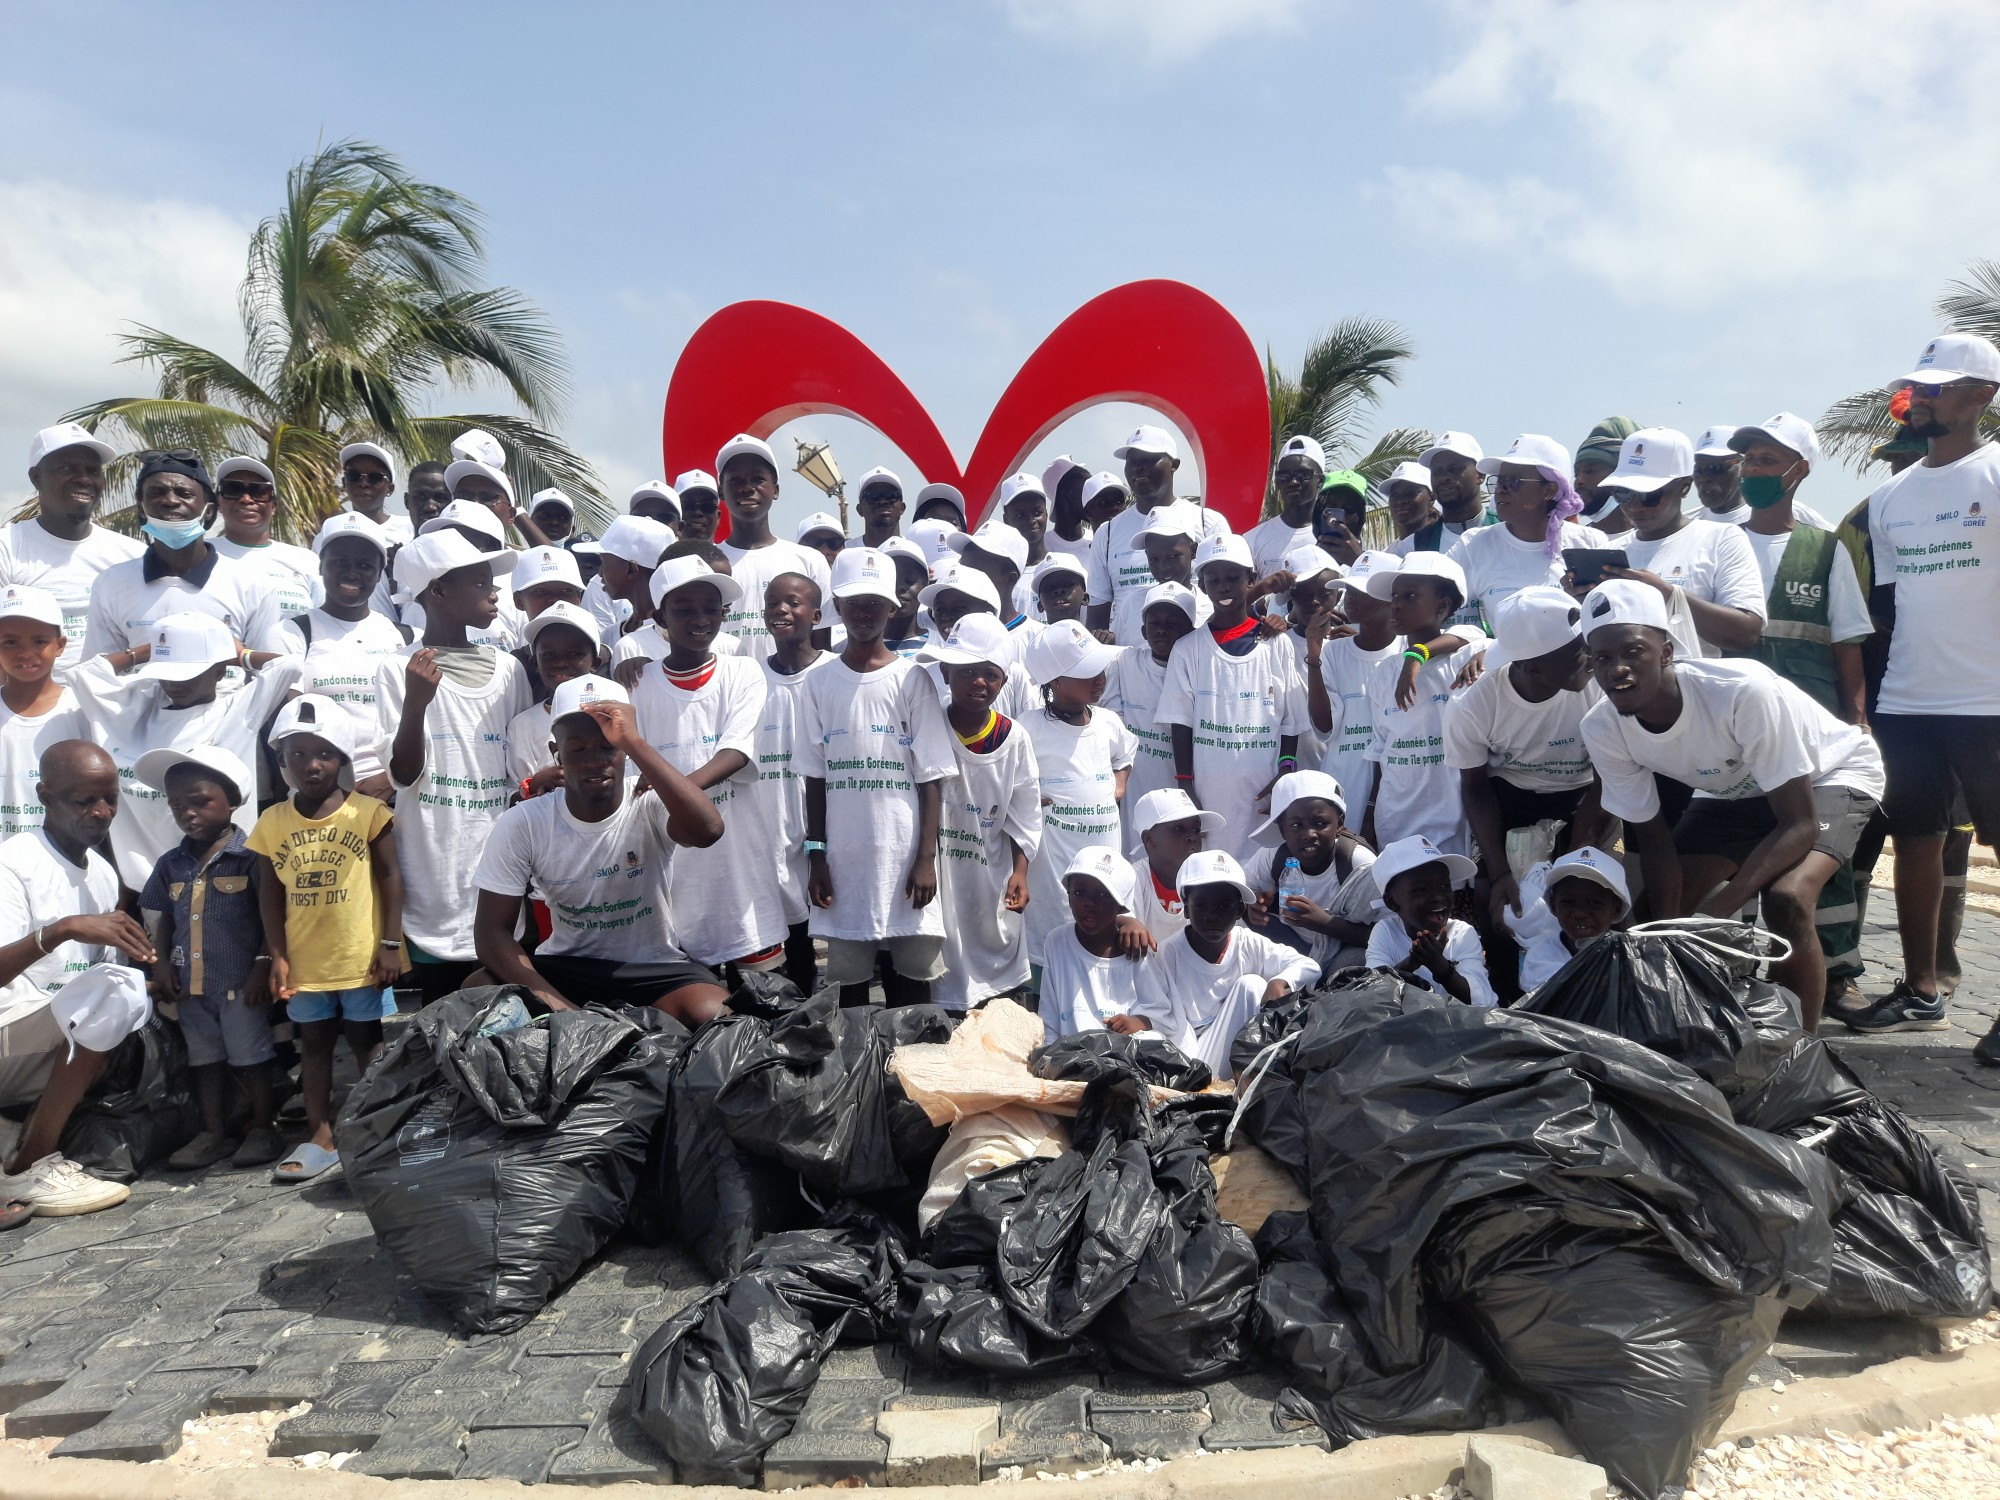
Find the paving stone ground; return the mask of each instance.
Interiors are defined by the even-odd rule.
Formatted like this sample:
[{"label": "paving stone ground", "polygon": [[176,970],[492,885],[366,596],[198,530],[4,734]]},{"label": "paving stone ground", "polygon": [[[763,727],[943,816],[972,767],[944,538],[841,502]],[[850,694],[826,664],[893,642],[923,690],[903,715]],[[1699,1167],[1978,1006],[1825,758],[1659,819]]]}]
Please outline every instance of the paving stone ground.
[{"label": "paving stone ground", "polygon": [[[624,1374],[635,1346],[704,1283],[698,1268],[678,1251],[618,1242],[533,1321],[512,1335],[462,1340],[377,1248],[351,1193],[337,1177],[299,1189],[276,1188],[262,1174],[218,1168],[192,1178],[153,1173],[119,1209],[81,1218],[40,1220],[0,1238],[0,1420],[8,1437],[58,1438],[57,1455],[146,1460],[173,1454],[191,1417],[312,1405],[277,1426],[272,1454],[353,1453],[348,1469],[385,1477],[500,1477],[560,1484],[693,1480],[784,1486],[841,1480],[904,1484],[931,1475],[989,1479],[1005,1468],[1068,1473],[1116,1459],[1322,1442],[1317,1430],[1278,1426],[1272,1405],[1278,1382],[1252,1373],[1205,1388],[1172,1389],[1150,1379],[1090,1374],[1012,1381],[913,1373],[895,1347],[838,1351],[793,1434],[773,1450],[765,1474],[679,1476],[634,1421]],[[1868,1085],[1903,1109],[1978,1186],[1990,1242],[2000,1250],[2000,1071],[1974,1064],[1969,1052],[2000,1008],[2000,917],[1969,912],[1960,949],[1966,974],[1946,1032],[1863,1038],[1831,1025],[1825,1034]],[[1758,1379],[1839,1373],[1932,1346],[1920,1332],[1791,1320]],[[938,1428],[971,1434],[980,1451],[891,1468],[891,1438],[907,1446],[909,1422],[876,1423],[883,1413],[961,1412]],[[1864,944],[1870,990],[1884,989],[1897,975],[1892,907],[1885,898],[1873,909]]]}]

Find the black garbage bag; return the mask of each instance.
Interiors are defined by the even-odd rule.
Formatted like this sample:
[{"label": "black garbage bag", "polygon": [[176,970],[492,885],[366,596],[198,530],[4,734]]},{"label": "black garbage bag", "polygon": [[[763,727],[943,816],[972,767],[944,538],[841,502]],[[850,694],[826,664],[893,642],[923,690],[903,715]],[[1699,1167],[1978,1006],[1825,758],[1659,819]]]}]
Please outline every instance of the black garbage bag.
[{"label": "black garbage bag", "polygon": [[177,1026],[155,1014],[138,1030],[119,1043],[108,1056],[104,1072],[72,1112],[59,1137],[60,1153],[94,1176],[126,1184],[194,1138],[201,1128],[200,1108],[194,1096],[185,1043]]},{"label": "black garbage bag", "polygon": [[524,1324],[622,1225],[666,1092],[672,1040],[602,1008],[562,1011],[530,1019],[527,990],[510,986],[459,991],[421,1010],[354,1088],[334,1129],[346,1176],[380,1240],[404,1271],[467,1332],[504,1332]]},{"label": "black garbage bag", "polygon": [[1153,1184],[1150,1160],[1143,1144],[1106,1133],[1089,1153],[1075,1151],[1002,1169],[1021,1170],[1025,1189],[1013,1213],[999,1225],[996,1254],[998,1290],[1032,1329],[1051,1339],[1071,1339],[1091,1325],[1128,1286],[1165,1214],[1165,1201]]},{"label": "black garbage bag", "polygon": [[919,1366],[939,1370],[970,1369],[1008,1375],[1038,1375],[1099,1364],[1099,1351],[1087,1335],[1066,1339],[1051,1339],[1031,1327],[996,1292],[990,1264],[938,1266],[914,1260],[905,1268],[900,1285],[896,1320],[899,1339]]},{"label": "black garbage bag", "polygon": [[923,1242],[923,1258],[935,1266],[947,1268],[972,1267],[992,1272],[997,1266],[1001,1228],[1009,1219],[1018,1215],[1044,1158],[1030,1158],[1003,1166],[971,1178],[958,1197],[937,1216]]},{"label": "black garbage bag", "polygon": [[1132,1074],[1165,1088],[1194,1091],[1207,1088],[1214,1078],[1208,1064],[1188,1057],[1157,1031],[1129,1034],[1097,1030],[1074,1033],[1032,1050],[1026,1062],[1031,1073],[1045,1079],[1089,1082],[1100,1077]]},{"label": "black garbage bag", "polygon": [[856,1223],[769,1235],[747,1254],[740,1272],[664,1323],[641,1345],[630,1366],[638,1421],[683,1470],[746,1472],[773,1443],[788,1435],[814,1384],[825,1356],[838,1342],[871,1342],[894,1327],[897,1282],[904,1255],[894,1235],[881,1226]]}]

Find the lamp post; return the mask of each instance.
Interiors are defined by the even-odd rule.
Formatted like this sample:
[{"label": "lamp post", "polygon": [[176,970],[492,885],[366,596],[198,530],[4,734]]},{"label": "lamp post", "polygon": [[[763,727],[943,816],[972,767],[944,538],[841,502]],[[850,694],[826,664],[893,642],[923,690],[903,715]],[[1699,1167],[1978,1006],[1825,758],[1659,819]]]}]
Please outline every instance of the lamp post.
[{"label": "lamp post", "polygon": [[798,461],[794,470],[825,495],[836,501],[842,532],[846,533],[848,520],[844,481],[828,442],[807,442],[795,437]]}]

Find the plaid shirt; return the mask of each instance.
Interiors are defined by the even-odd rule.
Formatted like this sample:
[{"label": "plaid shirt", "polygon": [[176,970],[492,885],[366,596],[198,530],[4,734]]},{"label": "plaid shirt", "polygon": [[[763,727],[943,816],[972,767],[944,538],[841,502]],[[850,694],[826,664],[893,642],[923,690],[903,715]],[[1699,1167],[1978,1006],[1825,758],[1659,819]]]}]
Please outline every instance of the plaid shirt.
[{"label": "plaid shirt", "polygon": [[254,871],[261,858],[248,849],[241,829],[231,826],[224,837],[204,855],[193,850],[186,839],[159,859],[139,899],[142,911],[161,913],[166,922],[161,942],[186,994],[228,1001],[241,1001],[249,972],[265,946]]}]

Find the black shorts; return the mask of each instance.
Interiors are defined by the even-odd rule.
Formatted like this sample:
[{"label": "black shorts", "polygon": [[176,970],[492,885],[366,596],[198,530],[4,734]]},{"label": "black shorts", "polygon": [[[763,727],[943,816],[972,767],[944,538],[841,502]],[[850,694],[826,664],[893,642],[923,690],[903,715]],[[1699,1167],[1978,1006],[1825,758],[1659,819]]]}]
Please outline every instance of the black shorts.
[{"label": "black shorts", "polygon": [[1918,837],[1942,835],[1955,825],[1955,793],[1959,795],[1981,842],[1991,843],[2000,838],[2000,716],[1966,715],[1890,715],[1878,715],[1873,722],[1876,741],[1885,763],[1888,787],[1883,801],[1891,836]]},{"label": "black shorts", "polygon": [[529,957],[537,973],[575,1006],[598,1003],[620,1006],[650,1006],[662,997],[685,986],[703,984],[723,987],[720,979],[708,969],[689,960],[649,963],[631,962],[566,955],[551,955],[537,952]]},{"label": "black shorts", "polygon": [[[1730,800],[1702,797],[1692,799],[1673,830],[1676,852],[1683,856],[1713,855],[1741,863],[1778,824],[1765,797]],[[1875,799],[1851,787],[1832,785],[1812,789],[1818,832],[1812,849],[1843,863],[1851,860],[1861,835],[1877,807]]]},{"label": "black shorts", "polygon": [[1585,786],[1558,792],[1528,790],[1517,786],[1494,773],[1488,777],[1488,784],[1498,804],[1503,830],[1530,827],[1545,819],[1568,823],[1589,787]]}]

